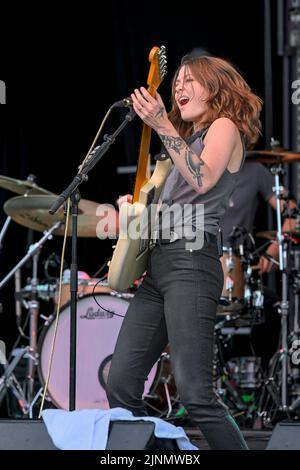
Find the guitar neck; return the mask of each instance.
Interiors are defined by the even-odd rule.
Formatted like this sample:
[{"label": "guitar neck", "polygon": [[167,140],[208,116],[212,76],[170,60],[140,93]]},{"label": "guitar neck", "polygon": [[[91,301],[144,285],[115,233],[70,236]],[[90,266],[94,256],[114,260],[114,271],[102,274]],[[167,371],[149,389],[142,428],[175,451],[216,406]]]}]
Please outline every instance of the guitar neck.
[{"label": "guitar neck", "polygon": [[[139,152],[138,163],[136,178],[134,191],[133,196],[133,202],[138,202],[139,198],[140,191],[144,184],[146,184],[148,180],[147,172],[150,147],[151,136],[152,130],[147,124],[143,124],[142,133]],[[152,95],[150,96],[154,96],[156,92],[156,88],[153,86],[148,86],[148,92]]]},{"label": "guitar neck", "polygon": [[[148,171],[148,167],[151,133],[152,129],[144,123],[143,126],[138,161],[138,165],[134,190],[133,193],[133,203],[139,201],[141,188],[147,183],[149,178]],[[160,83],[166,72],[166,63],[165,48],[163,45],[161,48],[155,47],[152,48],[149,55],[150,68],[147,81],[148,87],[148,91],[153,98]]]},{"label": "guitar neck", "polygon": [[133,202],[137,202],[139,200],[139,196],[141,188],[146,184],[148,180],[147,173],[149,153],[150,146],[151,134],[152,129],[148,126],[144,124],[143,127],[141,139],[140,150],[135,185],[133,197]]}]

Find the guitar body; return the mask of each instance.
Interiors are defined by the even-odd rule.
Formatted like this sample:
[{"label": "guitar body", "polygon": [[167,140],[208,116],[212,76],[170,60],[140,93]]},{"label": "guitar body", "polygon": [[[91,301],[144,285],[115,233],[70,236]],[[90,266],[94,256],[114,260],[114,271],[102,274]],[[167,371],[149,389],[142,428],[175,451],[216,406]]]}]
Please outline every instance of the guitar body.
[{"label": "guitar body", "polygon": [[[133,197],[133,203],[124,203],[121,207],[119,217],[119,238],[110,263],[108,275],[108,282],[111,288],[117,291],[124,291],[136,280],[142,275],[146,268],[149,249],[149,243],[151,236],[151,226],[154,221],[156,206],[152,204],[157,204],[162,188],[171,168],[172,163],[170,159],[163,161],[157,161],[153,175],[149,178],[148,167],[149,169],[149,153],[151,134],[151,128],[145,124],[143,124],[136,179]],[[166,73],[166,63],[165,46],[160,48],[156,47],[152,48],[149,55],[150,68],[147,81],[149,93],[154,96],[158,87]]]},{"label": "guitar body", "polygon": [[[140,277],[146,269],[147,261],[149,253],[149,233],[148,228],[151,229],[151,225],[146,227],[146,234],[143,230],[145,216],[148,222],[151,221],[150,215],[152,204],[157,204],[162,188],[172,166],[172,161],[169,159],[164,161],[158,161],[153,174],[149,181],[141,188],[139,201],[132,203],[124,203],[121,207],[119,217],[119,238],[109,267],[108,280],[109,286],[113,289],[119,291],[124,291]],[[135,233],[140,236],[142,231],[143,236],[135,237]],[[152,217],[156,215],[153,212]]]}]

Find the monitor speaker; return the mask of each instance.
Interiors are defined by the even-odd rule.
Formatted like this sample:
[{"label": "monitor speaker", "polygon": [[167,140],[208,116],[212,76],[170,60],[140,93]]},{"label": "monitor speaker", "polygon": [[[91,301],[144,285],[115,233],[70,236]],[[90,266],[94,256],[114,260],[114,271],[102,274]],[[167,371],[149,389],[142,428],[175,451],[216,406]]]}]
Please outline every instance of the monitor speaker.
[{"label": "monitor speaker", "polygon": [[294,422],[284,421],[277,424],[272,434],[268,444],[265,450],[300,450],[300,422]]}]

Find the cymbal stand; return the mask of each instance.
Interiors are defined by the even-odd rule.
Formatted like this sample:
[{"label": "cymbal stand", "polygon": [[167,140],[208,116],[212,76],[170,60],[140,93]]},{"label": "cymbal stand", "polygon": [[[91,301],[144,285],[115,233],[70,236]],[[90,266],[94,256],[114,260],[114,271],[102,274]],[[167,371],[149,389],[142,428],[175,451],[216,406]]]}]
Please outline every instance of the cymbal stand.
[{"label": "cymbal stand", "polygon": [[59,229],[64,222],[62,221],[57,221],[51,228],[44,232],[44,234],[42,238],[37,242],[29,247],[29,249],[27,253],[17,264],[5,277],[0,283],[0,290],[2,289],[16,272],[19,269],[32,257],[38,252],[40,248],[47,240],[52,238],[52,234],[58,229]]},{"label": "cymbal stand", "polygon": [[282,232],[281,211],[281,194],[284,188],[280,184],[279,175],[284,174],[283,165],[279,164],[271,167],[271,172],[274,176],[275,180],[275,185],[273,189],[276,199],[277,234],[277,238],[279,250],[279,269],[281,272],[281,280],[282,284],[281,297],[278,307],[278,312],[281,317],[281,346],[279,351],[281,367],[281,388],[280,392],[281,396],[281,410],[283,413],[288,412],[287,393],[288,367],[288,315],[289,311],[288,288],[289,284],[288,273],[288,254],[289,242],[283,238]]},{"label": "cymbal stand", "polygon": [[3,244],[3,240],[9,226],[11,221],[11,217],[9,216],[8,216],[1,230],[0,235],[0,252],[1,252]]},{"label": "cymbal stand", "polygon": [[[292,280],[294,305],[293,306],[293,316],[290,327],[292,331],[289,336],[289,343],[291,346],[290,351],[292,354],[291,366],[292,388],[293,388],[292,393],[299,396],[291,403],[289,409],[291,412],[295,412],[299,408],[300,404],[300,396],[299,392],[300,384],[300,378],[299,363],[293,364],[293,349],[295,344],[298,346],[300,343],[300,314],[299,310],[300,304],[300,251],[299,240],[297,240],[297,245],[293,247],[292,252],[293,257],[293,261]],[[296,211],[297,217],[296,234],[299,227],[299,207]]]},{"label": "cymbal stand", "polygon": [[293,247],[292,251],[293,259],[293,280],[294,302],[294,310],[293,323],[291,326],[292,330],[291,333],[291,337],[296,336],[300,333],[300,320],[299,316],[300,316],[299,310],[300,306],[300,248],[299,244]]},{"label": "cymbal stand", "polygon": [[282,242],[283,238],[282,234],[281,211],[281,203],[280,205],[281,198],[281,194],[284,188],[280,184],[279,175],[284,174],[284,170],[281,164],[277,165],[271,166],[271,172],[274,176],[275,181],[275,185],[273,188],[273,192],[275,193],[276,201],[276,208],[277,230],[277,238],[279,250],[279,267],[280,271],[283,271],[283,249]]},{"label": "cymbal stand", "polygon": [[[0,233],[0,252],[1,252],[3,244],[3,240],[6,233],[10,224],[12,219],[11,216],[8,216],[5,221]],[[35,183],[36,177],[35,175],[31,174],[29,174],[26,180],[27,181],[31,183]],[[26,197],[29,193],[30,195],[30,190],[28,187],[28,189],[23,195]]]},{"label": "cymbal stand", "polygon": [[[31,285],[31,297],[28,303],[30,318],[30,342],[27,355],[28,361],[28,373],[27,380],[28,378],[27,398],[26,403],[30,403],[33,398],[34,390],[34,378],[36,363],[37,339],[39,304],[37,297],[37,291],[38,281],[37,277],[38,267],[38,261],[39,253],[43,244],[49,239],[51,239],[53,232],[60,228],[64,221],[58,221],[48,230],[44,232],[43,237],[36,243],[30,246],[27,253],[7,275],[0,283],[0,289],[4,286],[19,269],[31,258],[33,258]],[[5,382],[9,384],[9,375],[16,366],[13,361],[11,365],[15,365],[12,368],[8,365],[5,376]]]},{"label": "cymbal stand", "polygon": [[36,365],[37,343],[38,320],[40,304],[38,300],[37,293],[38,280],[37,276],[38,270],[38,264],[39,252],[33,255],[32,271],[31,286],[31,297],[28,303],[30,319],[30,328],[29,333],[30,345],[30,353],[28,363],[28,373],[27,377],[28,383],[28,392],[27,394],[29,403],[32,400],[34,391],[34,378]]},{"label": "cymbal stand", "polygon": [[[2,358],[0,357],[4,370],[3,374],[0,378],[0,403],[1,403],[7,390],[9,389],[15,397],[20,408],[23,414],[26,415],[29,409],[29,404],[21,386],[13,372],[16,367],[25,354],[29,352],[29,347],[22,349],[14,358],[10,364],[7,363],[6,357]],[[1,357],[1,350],[0,355]]]},{"label": "cymbal stand", "polygon": [[282,412],[288,412],[287,393],[288,367],[288,315],[289,311],[288,288],[289,279],[288,278],[288,253],[289,241],[285,240],[282,245],[283,250],[282,252],[283,256],[282,279],[282,294],[280,304],[279,302],[278,312],[281,316],[281,346],[280,350],[281,356],[281,402]]}]

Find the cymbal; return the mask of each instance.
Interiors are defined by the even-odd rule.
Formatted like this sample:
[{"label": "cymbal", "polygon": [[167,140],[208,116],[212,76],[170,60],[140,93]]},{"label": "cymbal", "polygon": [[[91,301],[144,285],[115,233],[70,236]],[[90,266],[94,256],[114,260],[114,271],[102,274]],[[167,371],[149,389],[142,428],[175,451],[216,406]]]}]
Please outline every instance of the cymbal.
[{"label": "cymbal", "polygon": [[11,178],[6,176],[0,175],[0,187],[10,191],[21,195],[30,194],[53,194],[53,193],[37,185],[30,179],[26,180],[20,180]]},{"label": "cymbal", "polygon": [[[258,237],[263,238],[271,240],[277,240],[277,231],[275,230],[268,230],[270,231],[265,231],[259,232],[255,235]],[[296,232],[295,230],[290,230],[292,231],[288,231],[282,232],[283,236],[289,237],[290,236],[295,236],[299,237],[300,236],[300,232]]]},{"label": "cymbal", "polygon": [[247,161],[251,161],[264,163],[268,164],[291,163],[300,161],[300,153],[294,152],[290,152],[279,147],[274,150],[252,150],[246,152]]},{"label": "cymbal", "polygon": [[[4,205],[4,211],[16,222],[26,227],[36,231],[43,232],[51,227],[57,222],[65,219],[63,207],[61,207],[54,216],[49,214],[49,210],[52,205],[57,199],[56,195],[31,195],[27,196],[19,196],[9,199]],[[112,206],[105,204],[100,204],[89,200],[81,199],[79,204],[78,225],[78,237],[94,237],[105,238],[110,235],[118,234],[118,213]],[[53,233],[56,235],[63,235],[64,231],[64,225]],[[68,236],[71,235],[72,222],[70,217],[68,231]]]}]

